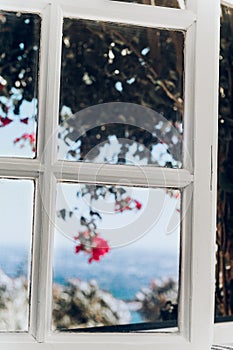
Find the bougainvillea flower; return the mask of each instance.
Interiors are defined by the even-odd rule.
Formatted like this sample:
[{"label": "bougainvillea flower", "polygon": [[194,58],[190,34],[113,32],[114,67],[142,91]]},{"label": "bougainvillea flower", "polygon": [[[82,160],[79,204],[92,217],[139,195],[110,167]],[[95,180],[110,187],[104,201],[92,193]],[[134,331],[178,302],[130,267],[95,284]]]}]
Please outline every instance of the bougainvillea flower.
[{"label": "bougainvillea flower", "polygon": [[25,124],[29,124],[28,123],[29,118],[24,118],[19,120],[21,121],[20,122]]},{"label": "bougainvillea flower", "polygon": [[23,134],[21,138],[25,140],[27,139],[31,142],[29,143],[34,143],[36,139],[35,133],[34,132],[30,134],[24,133],[26,134]]},{"label": "bougainvillea flower", "polygon": [[117,201],[115,203],[115,212],[123,212],[127,210],[131,210],[135,209],[140,210],[142,206],[142,204],[137,200],[130,198],[132,197],[128,197],[125,199],[121,199],[123,200]]},{"label": "bougainvillea flower", "polygon": [[28,133],[24,133],[21,137],[17,137],[14,141],[14,143],[18,143],[18,142],[22,141],[21,147],[24,147],[24,143],[28,141],[29,141],[29,143],[33,152],[35,152],[36,149],[35,144],[36,140],[36,136],[34,132],[33,132],[29,134]]},{"label": "bougainvillea flower", "polygon": [[17,137],[14,141],[14,143],[16,143],[20,142],[21,138],[22,137]]},{"label": "bougainvillea flower", "polygon": [[83,250],[85,250],[83,246],[84,245],[79,244],[81,245],[77,245],[75,248],[75,252],[76,254]]},{"label": "bougainvillea flower", "polygon": [[142,205],[138,200],[134,200],[134,201],[136,205],[136,207],[139,211],[141,209]]},{"label": "bougainvillea flower", "polygon": [[104,255],[110,251],[110,248],[107,241],[97,235],[95,237],[91,237],[90,234],[92,234],[88,231],[84,231],[86,232],[82,233],[75,237],[75,240],[82,240],[83,236],[84,233],[86,239],[87,237],[87,232],[89,235],[89,243],[83,244],[85,243],[81,243],[75,246],[75,253],[77,254],[82,251],[83,251],[88,254],[90,254],[90,257],[88,261],[90,263],[93,261],[98,261],[100,260],[100,256]]},{"label": "bougainvillea flower", "polygon": [[7,117],[3,118],[5,117],[0,116],[0,121],[1,123],[0,127],[3,127],[11,123],[13,120],[12,120]]},{"label": "bougainvillea flower", "polygon": [[98,261],[100,260],[100,256],[102,256],[109,252],[110,248],[107,241],[101,238],[97,235],[97,236],[93,238],[92,243],[93,245],[91,251],[91,256],[88,261],[90,264],[93,260]]}]

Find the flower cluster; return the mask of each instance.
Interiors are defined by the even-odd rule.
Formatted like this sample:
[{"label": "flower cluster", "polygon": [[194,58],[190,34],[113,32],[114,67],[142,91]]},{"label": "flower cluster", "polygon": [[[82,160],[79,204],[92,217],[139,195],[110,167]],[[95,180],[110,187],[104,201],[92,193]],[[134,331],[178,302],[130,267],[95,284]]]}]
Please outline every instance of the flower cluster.
[{"label": "flower cluster", "polygon": [[[142,207],[142,203],[127,194],[127,190],[122,187],[97,185],[84,185],[77,193],[77,198],[88,196],[91,205],[84,211],[77,214],[78,222],[81,228],[78,231],[78,235],[73,237],[76,242],[75,247],[75,253],[77,254],[83,252],[89,255],[88,263],[95,261],[100,261],[100,257],[103,256],[111,250],[108,243],[105,239],[101,238],[98,232],[98,222],[103,219],[101,212],[92,207],[92,203],[95,203],[99,198],[102,200],[111,200],[111,205],[113,200],[114,209],[115,213],[122,213],[126,211],[139,211]],[[73,213],[78,211],[77,206],[72,210],[63,208],[57,212],[58,217],[59,217],[65,221],[72,217]]]},{"label": "flower cluster", "polygon": [[90,255],[88,262],[90,263],[93,261],[99,261],[100,257],[104,255],[110,251],[110,248],[107,241],[102,238],[97,234],[93,235],[93,233],[88,230],[84,232],[80,232],[74,239],[79,241],[79,243],[75,248],[75,253],[77,254],[82,251]]},{"label": "flower cluster", "polygon": [[34,153],[36,149],[35,145],[36,141],[36,136],[34,132],[33,132],[29,134],[28,133],[24,133],[21,137],[17,137],[14,141],[14,144],[21,142],[21,143],[20,147],[24,147],[26,142],[28,142],[31,147],[31,148]]},{"label": "flower cluster", "polygon": [[115,212],[123,212],[129,210],[134,210],[132,209],[140,210],[142,208],[142,204],[137,200],[130,197],[126,197],[125,199],[117,200],[115,203]]}]

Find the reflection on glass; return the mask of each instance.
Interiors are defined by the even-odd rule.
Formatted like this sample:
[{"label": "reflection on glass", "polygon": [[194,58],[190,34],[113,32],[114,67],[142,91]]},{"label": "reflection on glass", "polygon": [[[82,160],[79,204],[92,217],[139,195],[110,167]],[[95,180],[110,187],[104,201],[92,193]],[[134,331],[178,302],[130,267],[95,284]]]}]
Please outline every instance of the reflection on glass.
[{"label": "reflection on glass", "polygon": [[168,321],[175,327],[177,323],[179,272],[180,207],[180,192],[176,190],[152,189],[125,187],[66,184],[62,183],[57,186],[57,212],[54,261],[53,308],[53,329],[57,330],[96,327],[103,327],[115,325],[131,325],[140,329],[146,325],[152,329],[167,327]]},{"label": "reflection on glass", "polygon": [[32,224],[33,198],[34,186],[33,181],[27,180],[12,180],[0,179],[0,239],[1,243],[0,248],[0,331],[28,331],[28,323],[29,309],[28,305],[29,287],[28,279],[30,270],[30,255],[32,231]]},{"label": "reflection on glass", "polygon": [[38,88],[38,66],[40,38],[40,26],[41,20],[39,16],[34,14],[27,14],[11,12],[4,12],[0,11],[0,75],[0,156],[4,156],[34,158],[36,150],[36,132]]},{"label": "reflection on glass", "polygon": [[64,19],[61,83],[60,114],[59,143],[58,158],[73,161],[81,161],[118,164],[152,164],[158,166],[178,168],[182,165],[182,148],[183,82],[183,60],[184,34],[180,32],[86,20]]},{"label": "reflection on glass", "polygon": [[122,2],[133,3],[149,5],[167,7],[184,9],[185,8],[186,0],[109,0],[112,1],[118,1]]}]

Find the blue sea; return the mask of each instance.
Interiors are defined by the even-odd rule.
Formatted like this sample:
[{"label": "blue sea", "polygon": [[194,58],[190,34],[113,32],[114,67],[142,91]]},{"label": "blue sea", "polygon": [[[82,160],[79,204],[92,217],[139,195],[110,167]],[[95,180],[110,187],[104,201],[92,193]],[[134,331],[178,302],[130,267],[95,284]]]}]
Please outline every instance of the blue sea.
[{"label": "blue sea", "polygon": [[[102,257],[100,262],[96,262],[88,263],[88,255],[82,252],[75,255],[72,249],[65,247],[61,248],[55,250],[54,259],[53,274],[55,283],[65,285],[69,279],[76,278],[87,281],[96,280],[100,288],[109,292],[116,298],[127,301],[134,300],[137,293],[143,288],[148,288],[154,279],[165,280],[171,277],[178,283],[178,255],[164,252],[155,252],[152,250],[136,250],[127,248],[113,249],[109,253]],[[0,267],[9,277],[14,277],[28,274],[28,251],[23,247],[1,247],[0,252]],[[132,322],[140,322],[140,315],[136,312],[132,312]]]},{"label": "blue sea", "polygon": [[144,288],[148,288],[152,280],[156,279],[163,280],[172,277],[176,282],[178,277],[178,266],[176,256],[160,254],[156,254],[152,251],[138,251],[127,249],[116,249],[102,257],[100,262],[92,262],[90,265],[87,261],[89,257],[84,253],[75,254],[64,249],[61,249],[55,252],[54,265],[54,279],[55,283],[65,284],[69,278],[77,278],[88,281],[92,280],[96,280],[100,288],[109,291],[117,298],[125,300],[133,300],[137,292]]}]

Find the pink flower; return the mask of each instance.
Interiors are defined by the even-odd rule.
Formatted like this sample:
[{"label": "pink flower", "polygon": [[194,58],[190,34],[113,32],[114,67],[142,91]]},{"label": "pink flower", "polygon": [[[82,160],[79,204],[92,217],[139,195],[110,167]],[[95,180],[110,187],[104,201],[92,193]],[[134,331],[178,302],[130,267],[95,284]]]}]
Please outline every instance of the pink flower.
[{"label": "pink flower", "polygon": [[82,251],[83,251],[88,254],[90,254],[90,258],[88,260],[89,264],[93,261],[98,261],[100,260],[100,256],[104,255],[110,251],[110,248],[107,241],[103,239],[97,235],[95,237],[91,237],[91,232],[87,230],[87,231],[79,233],[78,236],[74,237],[75,240],[79,240],[80,244],[76,245],[75,248],[75,253],[77,254]]},{"label": "pink flower", "polygon": [[142,207],[142,205],[139,201],[135,200],[134,201],[137,209],[140,210]]},{"label": "pink flower", "polygon": [[137,200],[130,198],[132,197],[128,197],[125,199],[120,200],[122,201],[116,201],[115,204],[115,212],[121,212],[121,213],[127,210],[131,210],[135,209],[140,210],[142,206],[142,204]]},{"label": "pink flower", "polygon": [[17,137],[14,141],[14,143],[18,143],[18,142],[22,141],[21,146],[19,147],[23,147],[25,146],[25,142],[29,141],[29,143],[33,152],[37,151],[36,150],[35,144],[36,140],[36,134],[33,132],[29,134],[28,133],[24,133],[21,137]]},{"label": "pink flower", "polygon": [[100,260],[100,256],[104,255],[109,252],[110,249],[107,241],[101,238],[97,235],[97,236],[93,238],[92,242],[93,244],[91,252],[91,256],[88,261],[90,264],[93,260],[98,261]]}]

